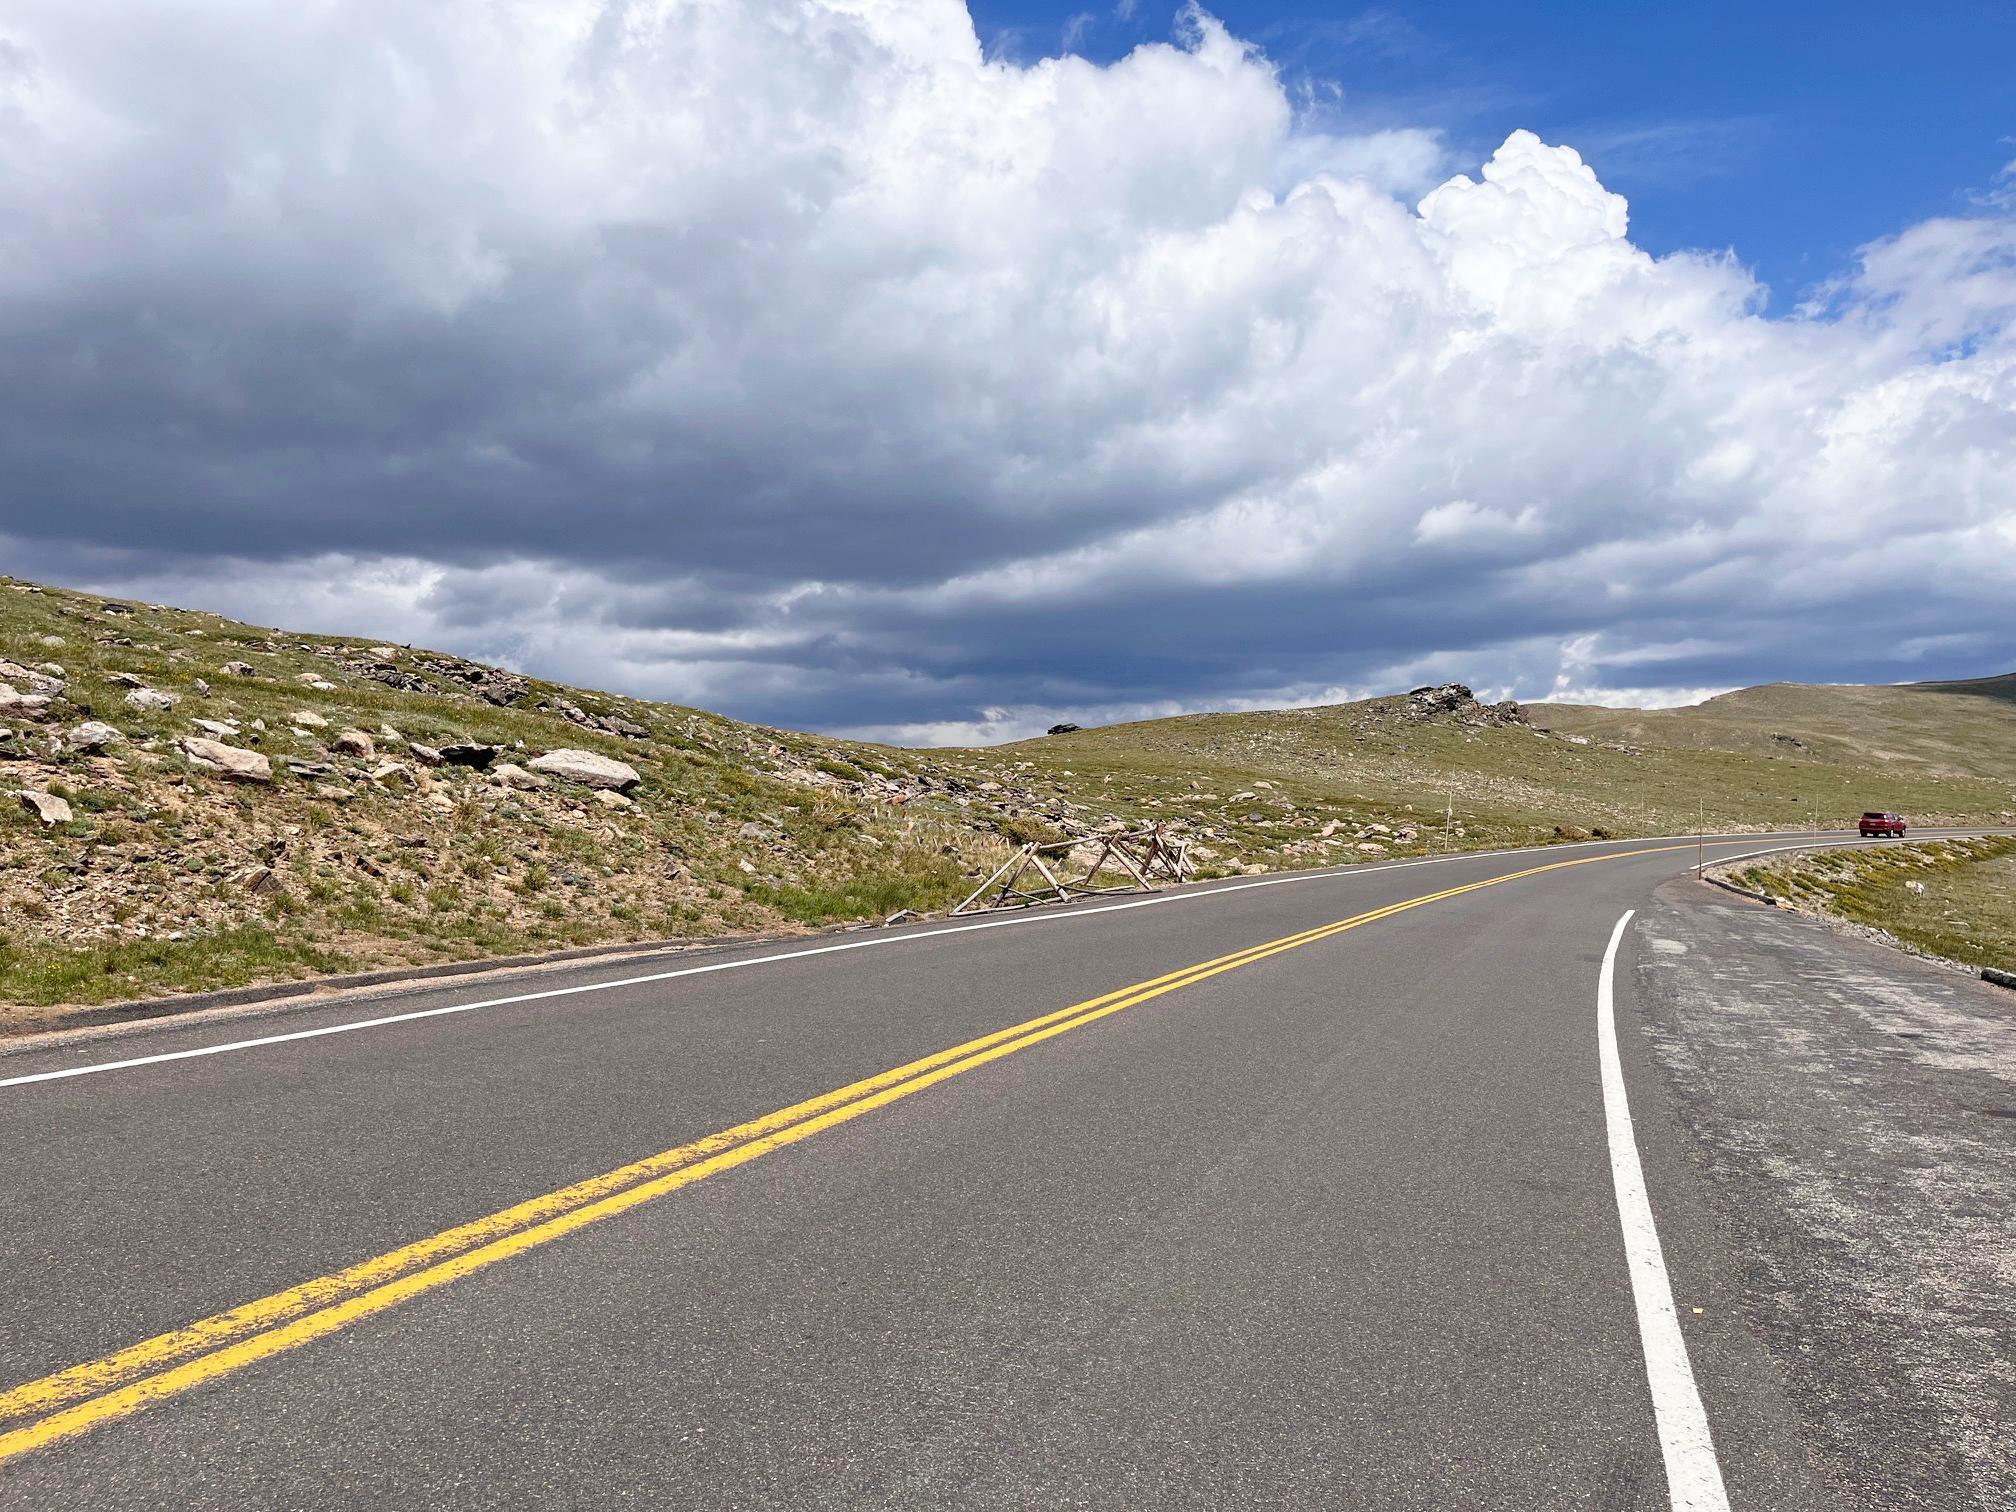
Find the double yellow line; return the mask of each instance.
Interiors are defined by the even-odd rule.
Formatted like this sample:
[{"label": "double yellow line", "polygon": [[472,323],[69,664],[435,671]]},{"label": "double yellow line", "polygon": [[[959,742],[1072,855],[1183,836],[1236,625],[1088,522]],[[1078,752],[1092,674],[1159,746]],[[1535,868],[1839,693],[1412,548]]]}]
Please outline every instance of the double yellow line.
[{"label": "double yellow line", "polygon": [[0,1434],[0,1461],[61,1441],[256,1362],[310,1342],[457,1279],[825,1131],[956,1076],[1130,1007],[1249,964],[1415,908],[1539,873],[1686,847],[1664,846],[1551,863],[1420,896],[1264,943],[1116,990],[967,1042],[401,1247],[393,1251],[0,1393],[0,1422],[21,1424]]}]

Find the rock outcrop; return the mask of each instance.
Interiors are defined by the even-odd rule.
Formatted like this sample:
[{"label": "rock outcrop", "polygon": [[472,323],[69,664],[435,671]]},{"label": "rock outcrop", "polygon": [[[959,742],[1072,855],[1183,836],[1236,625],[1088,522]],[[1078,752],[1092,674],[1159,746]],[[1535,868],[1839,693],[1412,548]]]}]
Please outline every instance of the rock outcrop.
[{"label": "rock outcrop", "polygon": [[180,743],[181,749],[193,767],[235,780],[264,784],[272,782],[270,762],[265,755],[216,740],[197,737],[185,737]]},{"label": "rock outcrop", "polygon": [[526,764],[532,771],[593,788],[628,792],[641,782],[640,774],[628,764],[590,751],[563,748],[547,752]]}]

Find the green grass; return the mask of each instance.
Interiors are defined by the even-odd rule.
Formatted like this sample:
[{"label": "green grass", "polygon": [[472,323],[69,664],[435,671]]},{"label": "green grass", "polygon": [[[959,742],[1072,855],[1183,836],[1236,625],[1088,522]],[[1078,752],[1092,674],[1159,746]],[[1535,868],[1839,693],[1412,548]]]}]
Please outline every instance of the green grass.
[{"label": "green grass", "polygon": [[906,870],[850,879],[833,884],[804,886],[756,884],[748,890],[749,898],[796,922],[814,926],[839,921],[886,917],[904,908],[924,912],[954,904],[973,886],[957,866],[946,857],[920,855],[909,858]]},{"label": "green grass", "polygon": [[142,999],[183,990],[192,980],[212,989],[340,971],[352,963],[343,955],[297,940],[284,940],[269,928],[254,925],[179,940],[157,939],[112,941],[78,945],[50,941],[20,942],[0,938],[0,1003],[44,1005]]},{"label": "green grass", "polygon": [[1884,930],[1913,947],[1972,966],[2016,970],[2016,838],[1994,838],[1822,852],[1746,868],[1732,875],[1735,881],[1783,900]]}]

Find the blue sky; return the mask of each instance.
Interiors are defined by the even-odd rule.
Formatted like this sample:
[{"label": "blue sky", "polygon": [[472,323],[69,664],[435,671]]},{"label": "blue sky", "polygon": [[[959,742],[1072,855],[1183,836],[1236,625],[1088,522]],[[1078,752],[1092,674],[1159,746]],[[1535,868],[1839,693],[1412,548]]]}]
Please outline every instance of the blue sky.
[{"label": "blue sky", "polygon": [[129,6],[116,29],[73,0],[9,0],[0,21],[0,571],[314,630],[436,646],[538,673],[796,727],[940,744],[1202,709],[1318,704],[1455,679],[1494,697],[1668,705],[1754,682],[1924,681],[2016,671],[2016,103],[2016,5],[1439,6],[1335,13],[1229,2],[1210,15],[1141,0],[1127,13],[950,0],[503,0]]},{"label": "blue sky", "polygon": [[[1517,127],[1578,148],[1608,186],[1630,200],[1632,240],[1655,254],[1682,248],[1730,248],[1770,286],[1774,310],[1796,302],[1814,283],[1839,275],[1858,246],[1918,221],[1963,210],[2016,156],[2016,5],[2005,3],[1729,3],[1502,4],[1471,0],[1364,9],[1233,0],[1206,7],[1239,35],[1259,43],[1291,81],[1310,81],[1351,125],[1442,128],[1458,165],[1469,169]],[[1139,0],[1128,17],[1111,7],[979,0],[971,7],[981,34],[997,52],[1026,59],[1069,50],[1103,61],[1168,32],[1175,7],[1162,0]]]}]

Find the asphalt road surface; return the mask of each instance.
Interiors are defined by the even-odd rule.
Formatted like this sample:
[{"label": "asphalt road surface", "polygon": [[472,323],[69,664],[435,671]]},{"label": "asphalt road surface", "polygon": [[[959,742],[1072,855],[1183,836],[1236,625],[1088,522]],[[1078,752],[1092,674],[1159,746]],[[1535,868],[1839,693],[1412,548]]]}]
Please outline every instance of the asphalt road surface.
[{"label": "asphalt road surface", "polygon": [[[1641,840],[1263,878],[1034,914],[462,981],[75,1038],[0,1055],[0,1507],[353,1507],[357,1506],[1666,1508],[2008,1507],[2009,1478],[2016,998],[1686,881],[1695,844]],[[1711,860],[1790,839],[1750,836],[1708,844]]]}]

